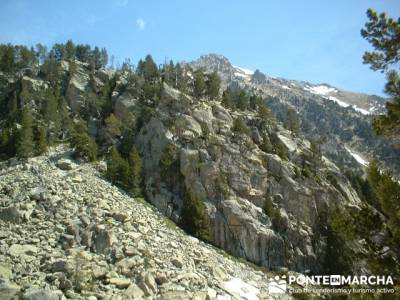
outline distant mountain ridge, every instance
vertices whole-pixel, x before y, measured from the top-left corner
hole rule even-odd
[[[379,96],[353,92],[340,89],[325,83],[319,84],[314,84],[304,81],[292,80],[281,78],[275,78],[258,70],[253,71],[233,65],[225,56],[217,54],[200,55],[200,58],[189,64],[195,69],[202,69],[208,72],[216,72],[221,76],[223,88],[238,86],[259,94],[267,99],[267,104],[280,121],[284,121],[287,109],[292,108],[296,111],[301,121],[302,130],[308,139],[325,139],[326,141],[322,146],[323,153],[335,161],[340,166],[350,168],[362,168],[373,158],[379,159],[385,168],[390,168],[396,175],[400,174],[400,153],[389,141],[375,135],[371,125],[373,115],[384,113],[386,99]]]
[[[231,64],[227,58],[219,54],[202,55],[198,60],[191,63],[192,66],[204,68],[209,71],[215,71],[227,74],[230,80],[238,79],[251,84],[261,85],[264,89],[275,88],[286,90],[291,90],[295,93],[309,93],[320,96],[327,100],[333,101],[343,107],[352,107],[357,111],[365,115],[383,113],[385,108],[384,104],[388,99],[375,95],[371,95],[344,90],[333,86],[326,83],[314,84],[305,81],[293,80],[277,77],[273,77],[258,70],[253,71],[249,69]]]

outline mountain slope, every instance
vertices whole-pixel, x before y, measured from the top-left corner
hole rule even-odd
[[[390,169],[398,176],[400,169],[400,151],[389,141],[375,135],[372,129],[371,122],[373,114],[383,113],[386,100],[380,97],[346,91],[324,84],[316,85],[304,82],[271,77],[258,71],[244,71],[232,65],[227,58],[220,55],[211,54],[202,56],[191,64],[195,69],[200,68],[210,72],[217,71],[223,81],[223,86],[239,86],[258,93],[267,99],[267,104],[279,120],[284,122],[288,108],[294,108],[301,120],[302,130],[307,138],[312,140],[321,139],[326,141],[321,145],[324,155],[330,158],[341,167],[358,168],[362,167],[350,153],[355,153],[366,161],[374,157],[380,160],[384,168]]]
[[[74,157],[83,160],[106,159],[105,178],[135,197],[143,196],[188,233],[265,268],[285,273],[292,271],[315,274],[373,274],[378,269],[387,274],[398,274],[398,251],[391,232],[396,233],[394,214],[388,214],[388,203],[379,199],[386,191],[399,189],[386,176],[382,193],[360,174],[337,166],[357,157],[353,147],[369,127],[364,115],[350,108],[340,108],[335,102],[303,89],[296,94],[268,82],[276,80],[261,73],[234,67],[222,56],[203,57],[192,66],[184,63],[157,66],[149,54],[138,63],[137,70],[127,63],[117,70],[109,70],[80,58],[48,57],[46,61],[18,71],[11,70],[0,74],[1,91],[0,138],[1,156],[6,159],[15,156],[25,159],[44,152],[47,144],[70,143]],[[111,237],[101,228],[93,227],[85,235]],[[87,252],[99,248],[91,244],[82,244]],[[82,202],[82,210],[91,209],[90,203]],[[103,221],[111,216],[106,211],[98,220]],[[209,72],[215,67],[220,71],[221,77]],[[73,242],[68,234],[60,243]],[[87,186],[78,176],[77,185]],[[325,142],[320,138],[325,135],[329,137]],[[136,208],[123,206],[128,211]],[[112,206],[103,210],[112,212]],[[12,202],[20,198],[10,197]],[[273,110],[274,116],[265,104]],[[355,126],[361,127],[361,134]]]
[[[153,208],[143,202],[128,196],[104,180],[93,166],[86,164],[77,164],[69,159],[70,152],[60,147],[45,156],[36,157],[24,163],[18,163],[8,167],[4,162],[1,166],[0,179],[0,194],[3,201],[9,207],[0,209],[0,282],[7,282],[0,284],[0,299],[8,299],[5,293],[30,295],[44,293],[76,299],[95,297],[99,299],[114,299],[118,296],[124,299],[191,299],[215,299],[217,295],[229,297],[250,299],[267,298],[267,274],[219,253],[216,249],[187,235],[175,227]]]

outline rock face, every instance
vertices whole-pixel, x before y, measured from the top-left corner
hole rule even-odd
[[[326,224],[326,217],[338,207],[357,206],[361,201],[346,179],[339,174],[337,167],[329,161],[322,163],[321,178],[316,179],[299,175],[305,156],[310,154],[310,145],[307,141],[295,137],[287,130],[279,126],[273,129],[270,125],[263,125],[253,111],[231,111],[221,106],[220,101],[200,101],[189,99],[191,110],[184,112],[171,111],[164,103],[179,102],[182,96],[180,92],[164,84],[163,92],[158,109],[159,117],[153,117],[142,129],[137,138],[137,145],[143,155],[146,192],[149,199],[164,214],[179,222],[186,189],[206,204],[209,217],[213,243],[235,255],[240,256],[259,265],[278,269],[287,268],[301,272],[308,271],[321,272],[326,248],[325,238],[314,238],[325,234],[322,229]],[[288,158],[281,159],[278,155],[261,151],[260,143],[264,135],[274,136],[288,151]],[[272,199],[273,205],[279,212],[281,223],[275,227],[273,218],[262,210],[266,198]],[[254,134],[255,138],[236,132],[232,129],[234,119],[242,117]],[[324,174],[333,173],[340,188],[334,187]],[[171,163],[165,166],[166,156]]]
[[[44,299],[218,299],[270,299],[267,287],[267,274],[220,253],[213,247],[185,234],[143,200],[131,198],[103,179],[94,166],[88,164],[76,165],[72,170],[60,170],[60,158],[68,154],[62,147],[50,153],[50,157],[43,156],[31,159],[26,162],[3,168],[0,172],[0,196],[4,204],[18,211],[18,215],[30,215],[29,221],[15,223],[6,218],[0,218],[0,299]],[[40,190],[45,197],[31,197],[29,193],[34,188]],[[244,291],[239,292],[232,282],[240,282]],[[282,299],[291,298],[287,295],[280,295]],[[77,182],[73,179],[79,175],[81,180]]]

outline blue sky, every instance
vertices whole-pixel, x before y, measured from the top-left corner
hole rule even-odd
[[[0,0],[0,42],[32,45],[39,42],[49,45],[71,39],[78,43],[87,43],[104,47],[121,62],[128,57],[134,62],[149,53],[160,63],[167,59],[190,61],[205,53],[216,53],[225,55],[233,64],[252,69],[258,69],[272,76],[309,81],[315,83],[327,83],[344,89],[382,95],[385,79],[382,74],[374,72],[362,63],[362,54],[370,46],[359,34],[366,20],[365,12],[369,6],[379,11],[385,11],[397,19],[400,15],[400,0],[340,0],[334,1],[318,0],[291,1],[265,0],[213,0],[192,1],[182,0],[79,0],[59,1],[29,0]]]

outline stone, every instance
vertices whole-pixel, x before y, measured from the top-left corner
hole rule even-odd
[[[133,283],[126,289],[126,290],[124,294],[125,299],[134,300],[139,300],[144,299],[145,294],[144,293],[140,288],[140,287]]]
[[[47,196],[46,191],[47,190],[42,187],[37,187],[30,190],[29,195],[29,197],[33,200],[38,201],[42,201],[46,200]]]
[[[109,231],[105,229],[100,229],[95,233],[93,245],[96,253],[103,254],[105,253],[107,249],[111,247],[115,241],[115,238],[113,234]]]
[[[207,292],[203,291],[196,291],[193,295],[192,299],[195,300],[206,300],[207,298]]]
[[[67,274],[72,272],[73,268],[68,262],[68,261],[61,259],[59,259],[52,263],[51,267],[51,271],[54,272],[61,272]]]
[[[109,283],[114,285],[118,288],[122,289],[127,288],[130,284],[131,283],[129,279],[125,278],[110,278],[109,281]]]
[[[19,296],[21,288],[17,285],[9,282],[0,278],[0,300],[15,300],[19,299]]]
[[[29,291],[28,291],[23,295],[22,300],[57,300],[59,299],[57,295],[49,291],[43,290],[31,290]]]
[[[171,262],[174,266],[178,268],[182,268],[184,264],[183,263],[182,259],[177,257],[176,257],[172,259]]]
[[[206,300],[213,300],[217,298],[217,294],[216,290],[213,289],[209,287],[207,289],[206,296]]]
[[[81,175],[77,174],[76,175],[72,177],[72,182],[75,183],[79,183],[83,182],[83,179]]]
[[[127,247],[125,250],[125,255],[128,256],[133,256],[137,254],[138,253],[136,249],[137,248],[130,246],[132,247]]]
[[[92,269],[92,274],[95,279],[100,279],[105,277],[108,271],[107,268],[99,266],[93,266]]]
[[[68,171],[73,169],[73,164],[71,160],[65,159],[61,159],[57,161],[56,165],[59,169],[63,170]]]
[[[33,255],[37,254],[38,250],[38,249],[36,246],[27,244],[23,245],[18,244],[14,244],[9,248],[8,252],[11,256],[16,257],[20,257],[26,255]]]
[[[0,210],[0,220],[10,223],[16,223],[16,224],[20,223],[22,217],[19,211],[16,207],[12,206]]]
[[[160,273],[156,275],[155,280],[158,285],[163,285],[163,284],[168,282],[168,280],[167,276],[163,273]]]
[[[190,294],[189,292],[185,291],[167,291],[163,296],[163,300],[182,300],[193,299]]]
[[[11,265],[7,265],[3,263],[0,263],[0,279],[7,281],[11,279],[12,274],[10,266]]]
[[[123,212],[117,211],[118,212],[114,212],[111,214],[114,219],[119,222],[124,222],[128,217],[128,215],[127,214]]]
[[[158,288],[157,289],[157,284],[153,276],[150,272],[146,272],[141,274],[141,278],[139,282],[139,287],[142,289],[146,296],[151,296],[152,294],[157,292]]]

